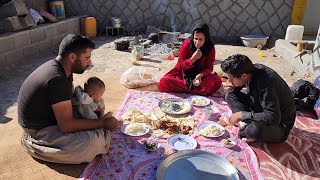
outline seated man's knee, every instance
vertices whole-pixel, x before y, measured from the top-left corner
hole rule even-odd
[[[245,133],[248,138],[253,138],[257,140],[259,140],[261,138],[262,130],[262,125],[261,125],[258,123],[252,122],[254,123],[251,123],[246,126]]]

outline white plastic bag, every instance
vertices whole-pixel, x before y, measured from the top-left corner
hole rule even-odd
[[[123,73],[120,79],[120,83],[126,87],[129,88],[134,88],[146,86],[151,85],[156,83],[156,75],[157,69],[155,68],[149,67],[145,67],[133,66]]]

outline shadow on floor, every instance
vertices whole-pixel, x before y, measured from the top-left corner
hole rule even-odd
[[[36,161],[41,164],[43,164],[47,166],[48,168],[52,169],[61,174],[65,174],[64,175],[76,178],[79,178],[84,170],[88,163],[76,164],[77,165],[69,164],[63,164],[47,162],[34,158],[32,158]]]

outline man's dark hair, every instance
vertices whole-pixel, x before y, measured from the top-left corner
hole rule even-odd
[[[242,74],[246,73],[247,74],[252,74],[255,68],[252,62],[247,56],[239,54],[235,54],[235,55],[230,56],[222,62],[221,67],[222,71],[226,72],[224,73],[229,73],[235,77],[239,78]]]
[[[81,53],[84,53],[87,48],[94,49],[95,49],[95,44],[87,37],[81,35],[69,34],[61,41],[59,48],[59,55],[63,58],[67,57],[67,55],[71,53],[75,53],[78,57]]]

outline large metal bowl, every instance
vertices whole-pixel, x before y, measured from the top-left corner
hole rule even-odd
[[[258,46],[259,45],[263,46],[262,47],[266,45],[267,41],[269,38],[269,36],[257,35],[245,35],[247,36],[242,36],[241,39],[243,44],[247,47],[252,47],[254,48]]]
[[[219,156],[212,153],[200,150],[183,150],[173,154],[166,158],[160,165],[157,170],[156,177],[157,180],[218,180],[239,180],[238,170],[233,166],[226,160]]]

